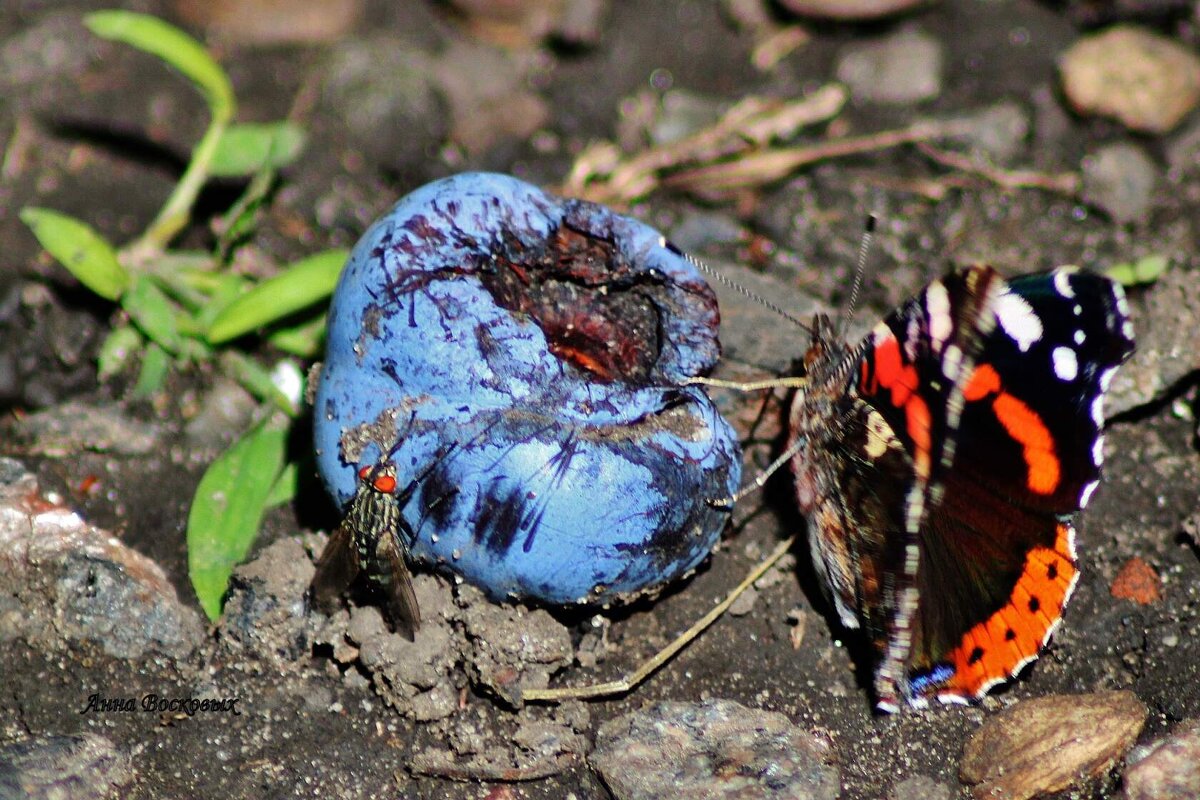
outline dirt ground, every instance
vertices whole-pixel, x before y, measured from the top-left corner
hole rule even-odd
[[[610,792],[585,759],[599,725],[656,701],[723,698],[775,712],[830,742],[846,798],[884,798],[917,775],[932,779],[946,796],[968,796],[957,775],[964,740],[997,710],[1027,697],[1127,687],[1149,708],[1143,743],[1200,716],[1200,568],[1195,347],[1184,337],[1199,328],[1200,123],[1193,118],[1170,135],[1133,135],[1118,124],[1068,113],[1056,81],[1056,59],[1094,20],[1092,3],[948,0],[884,23],[805,23],[810,40],[767,71],[752,66],[753,32],[732,22],[731,3],[624,0],[608,6],[593,37],[555,37],[507,50],[477,43],[440,3],[367,1],[356,24],[331,42],[266,46],[226,40],[215,48],[239,95],[242,120],[271,120],[290,114],[311,132],[306,154],[287,170],[256,248],[281,263],[326,247],[351,245],[371,220],[409,189],[463,169],[492,169],[547,186],[561,184],[583,144],[630,134],[638,93],[667,94],[688,115],[710,115],[751,93],[793,98],[830,80],[847,52],[905,29],[922,32],[941,53],[940,83],[927,99],[885,103],[855,100],[822,135],[851,135],[992,112],[1014,124],[993,134],[1009,143],[1006,166],[1051,174],[1078,171],[1085,156],[1111,144],[1130,144],[1148,155],[1157,188],[1129,218],[1069,193],[1005,186],[940,164],[911,146],[821,162],[767,185],[708,203],[665,188],[628,210],[700,257],[801,316],[844,302],[865,214],[881,220],[858,317],[860,329],[952,265],[987,260],[1009,275],[1070,263],[1101,267],[1149,254],[1167,254],[1172,267],[1158,283],[1129,291],[1140,349],[1113,389],[1104,481],[1080,523],[1081,582],[1051,647],[1021,678],[980,706],[874,715],[856,642],[836,627],[804,561],[775,573],[737,617],[726,617],[644,685],[621,699],[515,712],[499,699],[512,675],[464,663],[483,654],[479,631],[545,630],[543,674],[575,660],[553,680],[574,683],[618,675],[698,618],[782,538],[803,528],[784,475],[740,506],[723,546],[693,579],[599,622],[585,611],[495,609],[428,576],[418,584],[460,660],[420,662],[436,679],[421,685],[399,673],[411,654],[393,652],[370,609],[296,622],[293,604],[313,570],[306,554],[337,519],[312,476],[296,505],[273,511],[219,629],[209,628],[183,656],[151,652],[124,659],[96,641],[12,638],[0,650],[0,742],[84,732],[100,733],[133,761],[128,797],[450,797],[607,798]],[[195,619],[200,608],[188,583],[184,534],[189,500],[205,465],[238,430],[187,428],[222,388],[212,373],[183,375],[151,402],[123,403],[129,378],[98,384],[94,357],[114,314],[44,257],[15,212],[31,203],[77,214],[119,242],[137,233],[158,210],[203,128],[203,106],[192,90],[152,59],[89,37],[77,20],[100,3],[14,1],[0,6],[0,242],[0,401],[8,417],[0,453],[20,459],[48,492],[158,565]],[[781,373],[806,345],[806,335],[721,288],[724,359],[718,378]],[[107,446],[69,437],[67,448],[30,447],[25,421],[42,412],[72,417],[115,406],[121,431],[146,430],[155,447]],[[746,439],[748,475],[769,461],[780,434],[778,400],[718,394],[718,402]],[[237,697],[240,714],[81,713],[94,694]],[[1190,3],[1116,4],[1195,49],[1199,23]],[[1157,574],[1162,596],[1146,605],[1113,596],[1114,577],[1134,558]],[[1119,797],[1120,766],[1068,796]],[[222,211],[239,187],[216,184],[203,194],[204,213]],[[127,6],[177,19],[177,3],[143,0]],[[463,87],[475,82],[505,101],[486,108]],[[504,761],[515,740],[535,762]],[[199,223],[184,238],[200,246],[210,234]],[[80,491],[91,475],[102,488]]]

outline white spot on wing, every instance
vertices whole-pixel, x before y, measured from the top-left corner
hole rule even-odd
[[[1099,382],[1101,393],[1107,392],[1111,383],[1113,376],[1115,373],[1115,368],[1110,368],[1102,372],[1099,377]]]
[[[1083,330],[1081,329],[1075,331],[1074,336],[1074,340],[1077,345],[1082,345],[1086,340],[1086,336]]]
[[[1063,297],[1070,299],[1075,297],[1075,293],[1070,284],[1069,278],[1073,271],[1069,270],[1057,270],[1054,274],[1053,280],[1056,291]]]
[[[1085,485],[1081,494],[1080,501],[1080,507],[1081,509],[1085,508],[1090,500],[1093,493],[1097,487],[1099,482],[1097,481],[1092,481]]]
[[[944,350],[942,364],[942,370],[944,375],[948,381],[953,382],[957,381],[958,375],[961,365],[962,351],[957,345],[949,344]]]
[[[1098,467],[1102,465],[1103,461],[1103,437],[1097,437],[1097,438],[1093,445],[1092,456],[1094,465]]]
[[[1015,341],[1022,352],[1027,352],[1032,345],[1041,339],[1043,332],[1042,324],[1027,301],[1010,291],[1005,291],[997,297],[995,311],[997,319],[1005,334]]]
[[[928,286],[925,296],[925,306],[929,321],[929,333],[934,345],[934,351],[939,352],[952,333],[953,326],[950,311],[950,303],[947,290],[940,281],[935,281]]]
[[[1098,428],[1102,428],[1104,424],[1103,401],[1103,395],[1098,395],[1092,400],[1090,412],[1093,421]]]
[[[1078,376],[1078,364],[1075,352],[1070,347],[1058,346],[1052,352],[1052,358],[1055,375],[1062,381],[1072,381]]]

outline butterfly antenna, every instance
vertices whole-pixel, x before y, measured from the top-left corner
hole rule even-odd
[[[854,316],[864,278],[867,260],[869,255],[877,222],[877,216],[872,212],[866,218],[860,242],[854,278],[845,312],[839,325],[838,338],[844,338],[847,329]]]
[[[672,253],[681,257],[701,272],[719,283],[733,290],[793,323],[803,330],[811,333],[812,329],[810,325],[784,309],[729,278],[697,258],[681,250],[675,245],[668,241],[664,241],[664,246]]]

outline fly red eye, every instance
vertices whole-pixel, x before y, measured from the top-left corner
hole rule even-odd
[[[361,480],[366,481],[370,473],[372,468],[369,466],[365,466],[359,469],[358,475]]]
[[[390,494],[395,491],[397,484],[396,477],[385,474],[376,477],[373,482],[374,489],[382,493]]]

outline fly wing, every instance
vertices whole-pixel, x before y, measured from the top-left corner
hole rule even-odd
[[[413,585],[412,576],[408,568],[407,550],[394,528],[383,533],[379,540],[377,554],[384,568],[378,579],[387,596],[391,621],[398,630],[402,630],[409,639],[413,641],[420,626],[420,611]]]
[[[351,525],[345,520],[330,537],[318,561],[315,574],[309,588],[309,596],[321,610],[328,611],[335,605],[338,598],[357,576],[360,570],[360,566]]]

